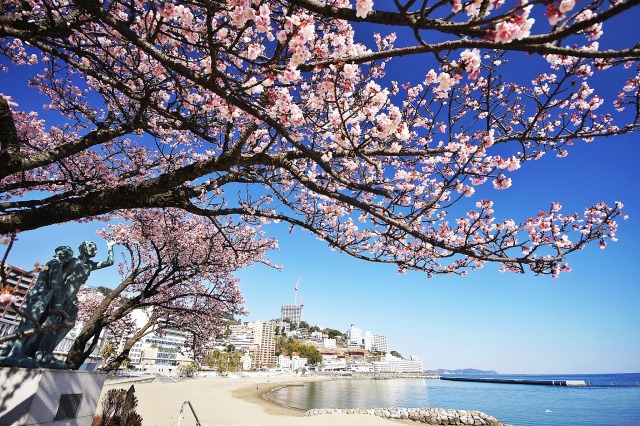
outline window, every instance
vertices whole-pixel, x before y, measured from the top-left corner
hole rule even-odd
[[[81,403],[82,399],[82,394],[61,394],[59,404],[57,411],[54,421],[62,420],[75,419]]]

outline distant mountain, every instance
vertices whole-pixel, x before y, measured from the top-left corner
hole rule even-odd
[[[451,370],[441,369],[424,371],[427,373],[434,373],[442,375],[443,374],[467,375],[494,375],[499,374],[495,371],[491,370],[488,371],[468,368],[466,369],[459,369]]]

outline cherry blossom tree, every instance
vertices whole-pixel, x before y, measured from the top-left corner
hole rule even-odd
[[[463,273],[494,261],[504,270],[556,275],[569,269],[564,257],[592,242],[603,246],[614,237],[622,203],[596,201],[581,214],[562,212],[560,203],[545,206],[523,221],[495,211],[490,191],[509,189],[514,171],[549,153],[564,157],[574,142],[638,131],[638,47],[632,39],[623,47],[606,44],[606,24],[623,14],[637,13],[638,0],[576,2],[572,0],[520,1],[471,0],[386,2],[336,0],[232,1],[7,0],[0,5],[0,52],[12,61],[4,67],[11,73],[28,64],[43,70],[29,83],[49,99],[46,108],[62,113],[63,123],[46,124],[37,113],[19,109],[9,87],[0,99],[0,234],[6,235],[72,220],[103,219],[134,209],[175,208],[225,223],[231,217],[257,226],[278,220],[310,231],[335,248],[361,259],[434,273]],[[423,58],[424,70],[419,81],[389,81],[386,70],[409,55]],[[610,76],[615,100],[595,92],[590,83],[600,75]],[[523,70],[544,70],[529,78]]]
[[[123,350],[112,357],[107,369],[116,369],[127,357],[130,350],[136,342],[150,332],[161,333],[163,329],[172,328],[188,332],[193,338],[192,344],[204,345],[225,327],[224,318],[244,313],[242,296],[233,272],[258,262],[270,265],[264,256],[267,251],[276,247],[275,240],[264,238],[251,226],[220,222],[205,217],[188,215],[184,211],[175,209],[155,210],[130,211],[126,222],[112,224],[102,235],[124,247],[125,260],[118,265],[122,282],[106,295],[96,292],[81,298],[79,319],[85,323],[67,356],[67,365],[76,370],[94,349],[103,330],[108,330],[115,347],[119,345],[121,338],[126,338]],[[143,325],[136,324],[131,314],[136,309],[146,309],[148,321]]]

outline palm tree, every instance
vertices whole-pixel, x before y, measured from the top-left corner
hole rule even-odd
[[[103,366],[107,364],[109,360],[109,359],[114,358],[117,354],[118,353],[117,349],[114,344],[108,343],[104,345],[100,351],[100,354],[103,359]]]

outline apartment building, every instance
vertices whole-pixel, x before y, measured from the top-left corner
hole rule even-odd
[[[275,355],[275,333],[276,321],[256,321],[252,323],[254,327],[254,342],[255,346],[254,353],[254,368],[270,368],[277,365],[277,359]]]
[[[229,327],[229,336],[227,340],[227,344],[233,345],[236,351],[245,352],[252,350],[255,346],[255,327],[253,323],[243,323],[245,324],[231,325]]]
[[[5,265],[6,269],[6,290],[11,292],[15,299],[14,304],[19,308],[23,308],[26,300],[26,296],[36,282],[37,275],[19,268],[9,265]],[[0,336],[11,334],[20,322],[21,317],[12,309],[0,304]]]

